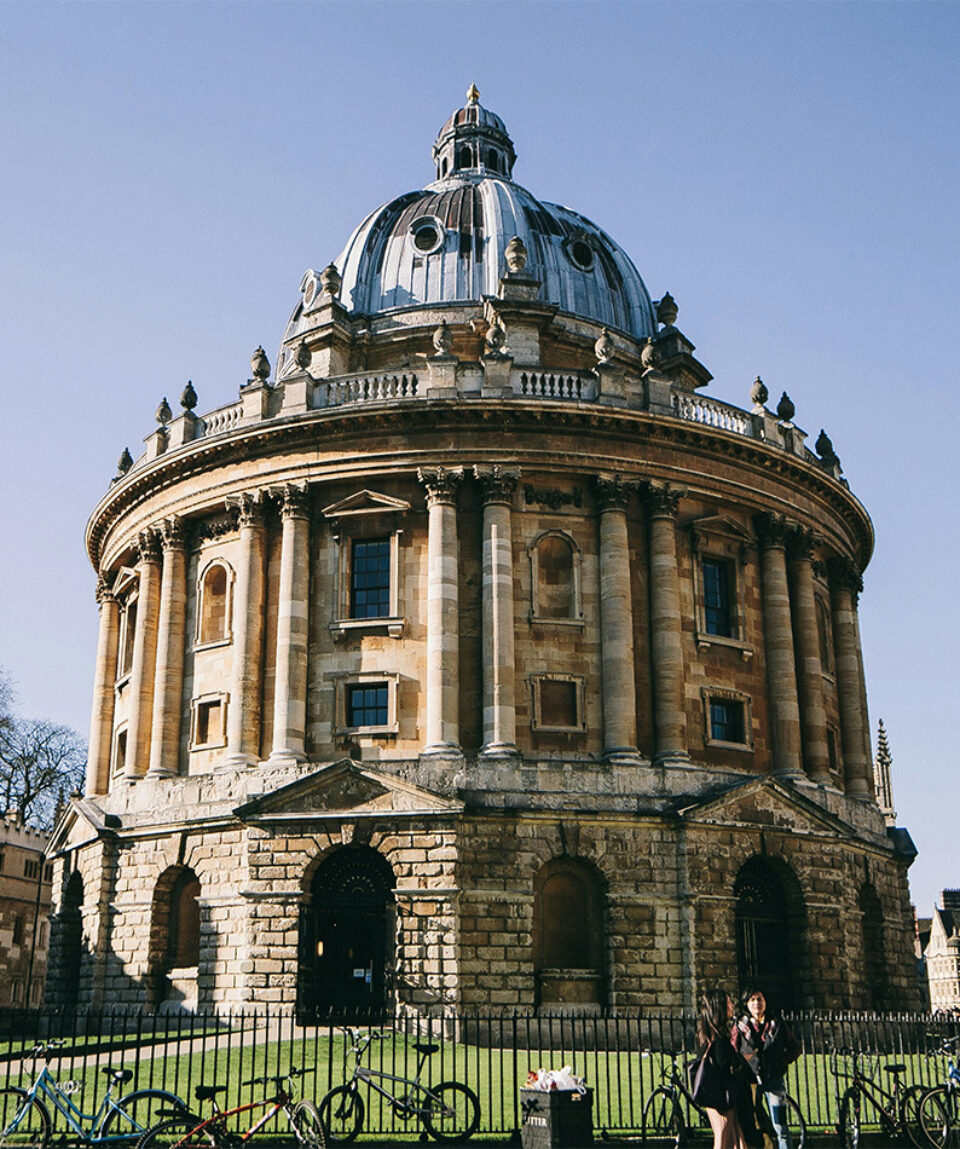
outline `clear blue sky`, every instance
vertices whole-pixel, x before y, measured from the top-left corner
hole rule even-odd
[[[305,267],[323,268],[367,210],[432,178],[429,150],[437,129],[475,79],[484,104],[503,116],[519,150],[515,177],[543,198],[573,206],[608,230],[632,255],[655,298],[669,289],[680,303],[679,324],[716,378],[708,393],[743,404],[758,372],[775,398],[787,389],[811,438],[826,426],[854,490],[872,514],[879,539],[860,605],[872,722],[885,719],[894,756],[895,803],[921,851],[910,880],[921,913],[928,913],[941,887],[960,885],[957,843],[958,537],[955,505],[960,181],[960,4],[906,3],[0,3],[0,480],[4,494],[0,523],[0,662],[17,682],[21,712],[87,729],[96,636],[94,579],[82,549],[82,528],[127,444],[137,455],[159,400],[194,380],[202,411],[233,400],[259,342],[273,359]]]

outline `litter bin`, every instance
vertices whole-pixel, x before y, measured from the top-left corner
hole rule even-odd
[[[521,1137],[523,1149],[579,1149],[593,1144],[592,1100],[593,1090],[587,1087],[585,1094],[575,1090],[561,1090],[549,1091],[521,1089],[521,1106],[522,1120]]]

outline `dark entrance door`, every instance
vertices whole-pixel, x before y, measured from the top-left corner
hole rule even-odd
[[[788,1010],[792,1005],[792,974],[793,956],[790,943],[787,908],[781,883],[771,868],[762,859],[754,858],[743,865],[735,881],[738,972],[741,992],[750,987],[760,987],[774,1008]]]
[[[302,986],[301,1000],[307,1011],[344,1022],[380,1021],[384,1010],[387,966],[392,961],[393,873],[383,856],[369,847],[345,848],[336,851],[320,865],[312,885],[311,905],[305,908],[301,964]]]

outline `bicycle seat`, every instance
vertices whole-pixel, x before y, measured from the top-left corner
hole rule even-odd
[[[426,1055],[430,1055],[440,1050],[440,1044],[424,1043],[413,1043],[413,1049],[419,1053]]]
[[[892,1075],[897,1075],[906,1071],[906,1065],[902,1063],[897,1063],[895,1064],[889,1064],[884,1067],[886,1072]]]
[[[116,1085],[121,1085],[126,1083],[132,1079],[134,1075],[132,1071],[127,1069],[116,1069],[109,1067],[101,1067],[101,1072],[109,1076],[112,1083]]]
[[[195,1096],[198,1101],[203,1101],[211,1099],[219,1093],[227,1091],[227,1085],[212,1086],[208,1085],[197,1085],[195,1088]]]

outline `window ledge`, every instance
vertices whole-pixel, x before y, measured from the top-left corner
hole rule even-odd
[[[753,745],[751,744],[718,740],[707,737],[704,741],[706,746],[714,748],[734,750],[741,752],[753,753],[754,749]]]
[[[529,620],[531,625],[542,626],[553,626],[579,628],[582,629],[585,625],[584,617],[576,618],[556,617],[544,616],[531,613]]]
[[[754,656],[754,646],[738,638],[706,633],[699,630],[696,635],[697,648],[701,652],[705,652],[711,645],[723,646],[733,649],[739,650],[742,661],[749,662]]]
[[[115,680],[115,690],[118,692],[128,685],[130,680],[132,671],[129,670]]]
[[[398,639],[402,637],[406,626],[406,619],[401,616],[387,616],[389,617],[354,619],[338,619],[331,622],[329,629],[335,642],[343,640],[349,632],[372,633],[385,633],[391,637]]]
[[[335,736],[354,736],[379,738],[396,736],[399,732],[399,723],[380,726],[339,727],[334,730]]]
[[[232,642],[232,635],[228,635],[227,637],[215,640],[204,642],[195,642],[192,648],[194,652],[209,650],[230,645]]]

